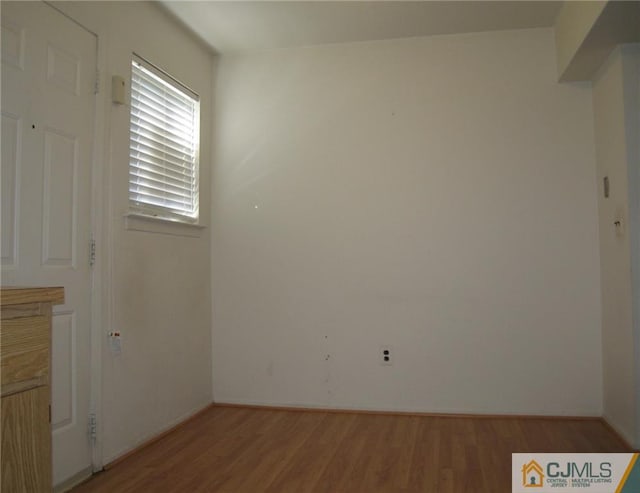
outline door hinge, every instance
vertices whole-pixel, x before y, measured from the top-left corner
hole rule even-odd
[[[91,236],[89,247],[89,265],[92,266],[95,264],[96,260],[96,244],[95,239]]]
[[[50,404],[48,407],[48,417],[49,423],[51,423],[52,413],[52,409]]]
[[[89,416],[89,436],[91,440],[95,442],[95,441],[97,437],[97,418],[95,413],[90,413]]]

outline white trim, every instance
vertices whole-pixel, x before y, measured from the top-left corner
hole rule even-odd
[[[209,401],[200,404],[194,408],[171,421],[161,428],[152,432],[146,434],[138,438],[131,445],[120,450],[106,459],[106,465],[109,466],[123,456],[131,452],[135,452],[138,447],[143,446],[148,442],[161,435],[170,431],[177,426],[188,420],[192,417],[203,411],[213,404],[213,401]]]
[[[198,237],[202,237],[202,231],[206,227],[199,224],[193,224],[167,218],[132,212],[123,215],[125,223],[124,226],[126,230],[140,231],[143,232],[165,234],[179,236]]]
[[[620,437],[633,447],[636,445],[633,442],[633,436],[625,430],[618,425],[615,420],[611,419],[609,415],[603,412],[602,418],[611,429],[615,431]]]
[[[215,263],[211,253],[209,260],[209,283],[210,299],[209,314],[211,327],[210,356],[211,399],[215,402],[215,391],[214,358],[215,340],[214,321],[217,317],[217,311],[214,307],[213,296],[214,290],[213,288]],[[214,162],[216,138],[207,139],[209,144],[210,168],[209,182],[207,185],[209,192],[208,209],[209,221],[213,222],[213,191],[215,190],[214,183]],[[209,113],[211,124],[211,132],[214,137],[216,134],[216,103],[217,101],[215,88],[217,84],[217,69],[218,59],[214,58],[211,68],[211,78],[213,86],[209,107]],[[209,249],[212,253],[215,238],[213,228],[209,231]]]
[[[507,409],[480,408],[402,406],[371,406],[358,404],[353,402],[342,405],[313,403],[304,401],[288,401],[284,402],[266,401],[259,401],[241,398],[225,398],[220,400],[214,400],[214,404],[223,405],[254,406],[278,408],[294,408],[304,410],[324,410],[354,412],[405,413],[444,415],[461,415],[517,417],[553,418],[584,419],[597,419],[603,417],[600,413],[578,408],[565,409],[561,411],[550,411],[539,408],[523,410]]]
[[[91,313],[90,394],[89,411],[95,414],[98,422],[95,441],[91,446],[91,466],[86,470],[81,471],[56,487],[53,491],[63,491],[73,486],[71,482],[81,477],[85,478],[103,469],[102,419],[102,335],[109,326],[111,317],[111,288],[112,284],[111,265],[112,250],[110,229],[109,212],[111,208],[109,190],[111,178],[105,153],[105,143],[109,141],[109,125],[105,124],[108,110],[103,92],[94,93],[94,131],[92,147],[91,188],[91,212],[90,227],[98,254],[91,271]],[[107,53],[105,35],[98,30],[93,30],[64,9],[64,3],[43,1],[49,6],[92,35],[96,37],[96,77],[100,78],[97,88],[105,88]],[[107,172],[106,180],[102,170]]]
[[[53,488],[53,493],[64,493],[72,490],[76,486],[82,483],[86,480],[92,476],[92,467],[87,467],[72,476],[64,481]]]
[[[108,107],[104,93],[107,86],[105,81],[106,77],[107,44],[104,35],[99,32],[95,34],[97,39],[97,69],[98,87],[103,89],[95,94],[94,155],[92,170],[92,230],[95,243],[96,255],[93,267],[93,299],[91,342],[91,385],[90,412],[95,414],[97,423],[95,437],[92,446],[92,472],[103,470],[103,440],[102,423],[103,417],[102,406],[103,398],[102,375],[102,355],[103,337],[111,323],[112,254],[110,210],[111,204],[109,189],[111,181],[111,171],[105,150],[106,143],[109,142],[110,129],[107,123]]]

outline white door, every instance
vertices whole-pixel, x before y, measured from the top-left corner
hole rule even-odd
[[[95,105],[94,86],[96,70],[96,37],[43,2],[1,2],[2,55],[1,120],[2,197],[1,230],[2,285],[61,286],[65,287],[65,304],[54,308],[52,334],[52,417],[54,485],[91,468],[91,445],[88,429],[90,377],[91,270],[89,262],[92,145]]]

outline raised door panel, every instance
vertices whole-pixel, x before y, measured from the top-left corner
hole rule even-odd
[[[19,193],[19,168],[21,149],[21,118],[3,110],[1,118],[2,137],[1,142],[1,218],[2,230],[0,250],[2,261],[2,266],[6,268],[15,267],[17,262],[18,233]]]
[[[74,312],[60,312],[53,317],[52,335],[52,351],[57,357],[52,360],[52,412],[51,423],[54,433],[66,427],[73,426],[77,420],[75,405],[77,389],[76,375],[77,371],[76,360],[76,318]]]
[[[2,63],[20,70],[24,70],[25,29],[20,25],[7,18],[3,18],[1,25],[1,33]]]
[[[45,149],[44,162],[43,232],[43,245],[42,260],[44,266],[56,266],[75,267],[75,258],[77,205],[76,194],[77,172],[77,142],[76,138],[58,131],[47,129],[44,135],[44,145]]]

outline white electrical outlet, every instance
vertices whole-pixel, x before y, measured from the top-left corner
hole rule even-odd
[[[392,346],[386,345],[380,347],[379,356],[380,364],[384,366],[391,366],[393,363],[393,350]]]
[[[112,355],[116,356],[120,356],[122,353],[122,344],[121,333],[118,331],[113,331],[108,333],[109,339],[109,343]]]

